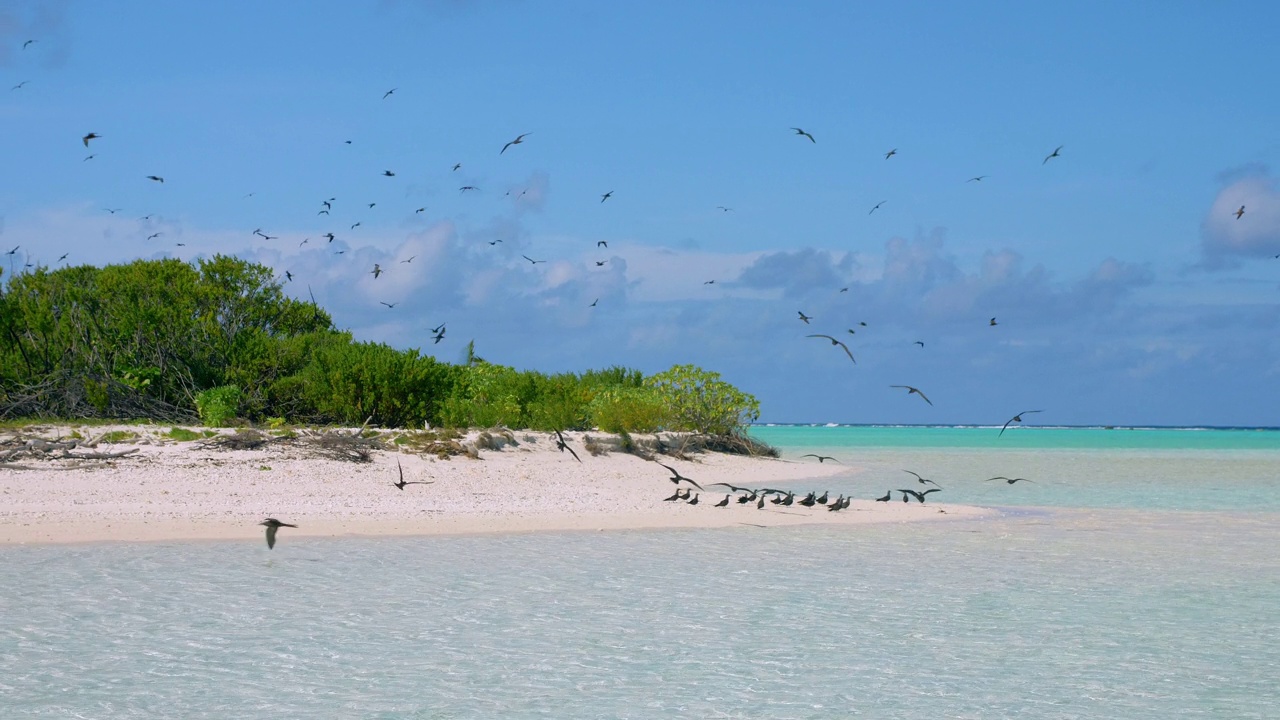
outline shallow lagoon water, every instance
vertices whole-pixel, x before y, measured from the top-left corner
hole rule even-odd
[[[1280,625],[1280,514],[1268,510],[1226,511],[1016,506],[1005,495],[1002,513],[989,519],[875,526],[324,540],[283,537],[273,552],[256,541],[0,547],[0,700],[6,717],[239,717],[266,712],[284,717],[462,718],[479,717],[1005,718],[1271,718],[1279,704],[1280,651],[1273,642]],[[1155,485],[1187,462],[1180,457],[1147,464]]]

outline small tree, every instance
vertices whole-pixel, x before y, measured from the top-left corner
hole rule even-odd
[[[718,373],[704,370],[693,365],[677,365],[666,371],[645,379],[645,385],[655,391],[668,408],[673,429],[716,435],[741,434],[747,425],[759,417],[759,403],[756,398],[721,380]]]

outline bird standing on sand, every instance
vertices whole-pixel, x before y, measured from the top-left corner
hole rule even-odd
[[[292,524],[284,523],[274,518],[268,518],[259,524],[266,527],[265,535],[267,544],[269,549],[273,549],[276,539],[277,532],[280,527],[285,527],[296,528],[299,526]]]
[[[885,496],[875,499],[876,502],[889,502],[892,497],[892,491],[887,491]]]
[[[715,507],[728,507],[731,495],[727,493],[724,499],[718,503],[716,503]]]

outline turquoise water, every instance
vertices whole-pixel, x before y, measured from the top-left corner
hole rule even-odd
[[[268,552],[253,528],[244,542],[105,544],[0,548],[0,717],[219,718],[264,715],[321,718],[1128,718],[1276,718],[1280,669],[1280,511],[1255,507],[1275,485],[1222,500],[1225,510],[1193,507],[1237,484],[1276,482],[1280,453],[1256,450],[1014,450],[833,446],[830,434],[784,448],[786,457],[828,447],[865,469],[830,481],[861,490],[881,489],[906,460],[948,479],[943,494],[988,493],[1001,512],[988,519],[866,526],[328,540],[289,537]],[[1025,463],[1039,474],[1036,485],[982,486],[968,476],[1004,463]],[[1119,479],[1169,506],[1155,509],[1120,499],[1070,506]]]
[[[773,425],[751,427],[750,434],[776,446],[794,449],[816,447],[938,448],[1131,450],[1135,449],[1280,450],[1280,429],[1235,428],[1231,429],[1197,428],[1089,428],[1038,427],[1011,425],[1001,434],[1001,427],[881,426],[835,426]],[[1035,416],[1027,415],[1024,421],[1032,422]]]

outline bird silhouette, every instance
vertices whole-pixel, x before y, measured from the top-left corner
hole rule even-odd
[[[829,498],[829,494],[826,490],[822,495],[816,498],[816,502],[819,504],[826,505]]]
[[[798,311],[799,319],[806,324],[809,324],[809,321],[814,318],[811,316],[806,316],[802,311]],[[829,337],[828,335],[823,337]]]
[[[393,309],[398,303],[389,303],[381,301],[380,300],[380,304],[381,304],[389,308],[389,309]]]
[[[856,360],[847,346],[842,342],[831,336],[823,334],[812,334],[805,337],[814,338],[822,338],[830,340],[832,345],[841,347],[853,363],[856,364]]]
[[[887,502],[891,500],[892,496],[892,491],[888,491],[885,496],[875,499],[876,502]]]
[[[462,167],[462,163],[457,163],[452,167],[452,171],[456,171]]]
[[[1020,481],[1029,482],[1034,482],[1028,479],[1019,477],[1011,478],[1006,477],[1002,476],[998,476],[990,478],[984,481],[1002,480],[1011,485],[1015,483]]]
[[[1240,219],[1245,212],[1245,206],[1241,205],[1240,207],[1234,214],[1237,219]]]
[[[408,259],[400,261],[401,264],[411,263],[416,257],[416,255],[412,256],[411,255]]]
[[[897,154],[897,149],[895,148],[887,152],[884,156],[886,160]]]
[[[399,481],[391,484],[402,491],[407,484],[433,484],[433,481],[405,481],[404,476],[403,469],[400,463],[399,459],[397,459],[397,465],[399,473]]]
[[[1042,410],[1031,410],[1025,411],[1019,413],[1014,416],[1004,424],[998,436],[1002,435],[1003,433],[1011,423],[1021,423],[1023,415],[1027,414],[1043,412]]]
[[[160,183],[165,183],[165,178],[154,175],[149,175],[145,178]]]
[[[909,489],[899,489],[899,492],[904,493],[904,503],[906,500],[908,495],[917,499],[921,503],[925,503],[925,496],[931,493],[940,491],[940,488],[933,488],[923,491],[917,491]]]
[[[890,385],[891,388],[900,388],[907,389],[909,394],[917,394],[927,403],[932,406],[932,402],[928,399],[926,395],[917,388],[905,385]]]
[[[597,241],[597,247],[603,247],[607,248],[609,244],[605,241],[601,240],[602,241]]]
[[[669,478],[672,483],[677,485],[682,481],[687,482],[700,490],[706,490],[703,487],[693,480],[682,475],[675,469],[662,463],[661,463],[657,463],[672,473],[672,477]]]
[[[384,93],[382,99],[386,99],[395,93],[398,88],[392,88]]]
[[[984,175],[980,175],[982,176],[977,176],[973,177],[965,182],[980,182],[990,176]]]
[[[100,138],[101,136],[93,132],[91,132],[82,137],[83,144],[86,148],[89,146],[89,142],[94,139]]]
[[[916,341],[912,344],[916,344],[923,348],[925,347],[925,343],[922,341]]]
[[[16,85],[10,88],[11,91],[16,90],[22,89],[29,81],[24,80],[20,82]]]
[[[382,174],[383,176],[388,177],[395,177],[396,174],[392,171],[388,170],[384,170]]]
[[[285,274],[287,281],[292,281],[293,277],[293,276],[291,272],[292,271],[286,270]]]
[[[374,269],[369,273],[374,275],[376,280],[384,271],[381,269],[379,264],[375,263]]]
[[[693,498],[687,501],[687,504],[694,505],[698,504],[700,495],[696,493]]]
[[[598,298],[597,298],[588,306],[591,307],[596,307],[598,303]]]
[[[284,527],[297,528],[297,525],[282,522],[274,518],[269,518],[258,524],[266,527],[265,536],[269,550],[274,548],[277,532],[280,527]]]
[[[872,214],[884,204],[888,201],[882,201],[878,203],[870,210],[869,215]]]
[[[918,482],[921,484],[932,484],[936,487],[941,488],[935,481],[925,478],[914,472],[907,470],[903,471],[912,475],[917,478]]]
[[[605,202],[608,199],[612,196],[614,191],[611,190],[601,196],[601,203]]]
[[[991,317],[989,321],[989,326],[996,326],[998,325],[997,321],[995,317]]]
[[[831,456],[825,456],[811,453],[807,454],[801,455],[801,457],[814,457],[819,460],[820,464],[828,460],[840,462]]]
[[[560,430],[554,430],[557,439],[556,446],[562,452],[568,451],[579,463],[583,462],[572,448],[568,446],[567,442]]]
[[[146,240],[150,240],[158,237],[162,235],[164,233],[160,232],[157,232],[147,236]]]
[[[716,507],[728,507],[731,495],[730,494],[726,494],[725,498],[721,501],[714,506]]]
[[[1053,158],[1060,157],[1060,151],[1063,146],[1059,145],[1053,152],[1046,156],[1042,162],[1042,165],[1048,162],[1048,160]]]
[[[468,191],[476,191],[480,189],[475,186],[467,185],[459,188],[460,193],[464,193]]]
[[[812,141],[810,142],[817,143],[813,136],[809,133],[800,128],[796,127],[789,128],[794,130],[796,134],[802,136],[806,137]]]
[[[505,150],[514,145],[522,144],[523,138],[524,138],[532,133],[526,133],[518,135],[514,140],[505,144],[499,154],[505,153]]]
[[[531,258],[526,255],[522,255],[523,258],[527,260],[532,264],[545,263],[545,260],[535,260]]]

